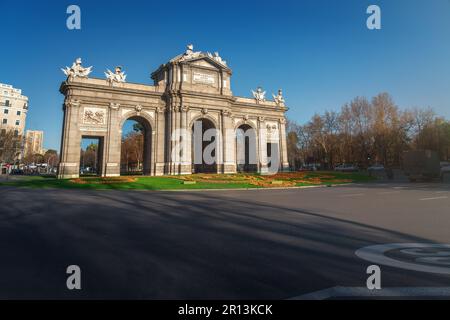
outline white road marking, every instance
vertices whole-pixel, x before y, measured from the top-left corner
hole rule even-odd
[[[450,287],[397,287],[383,288],[379,290],[370,290],[365,287],[347,287],[338,286],[314,292],[287,299],[290,300],[322,300],[332,298],[357,297],[398,297],[400,298],[405,297],[450,297]]]
[[[418,199],[421,201],[437,200],[440,199],[446,199],[449,197],[447,196],[439,196],[441,197],[436,197],[424,198]]]
[[[362,196],[365,194],[363,193],[358,193],[356,194],[352,194],[340,195],[340,197],[351,197],[358,196]]]
[[[397,194],[401,192],[399,191],[388,191],[386,192],[382,192],[378,193],[378,195],[382,195],[393,194]]]
[[[354,253],[361,259],[374,263],[402,269],[431,273],[450,275],[450,267],[445,267],[433,265],[427,265],[416,263],[412,261],[407,261],[399,260],[386,256],[385,253],[391,250],[410,249],[437,249],[450,250],[450,244],[417,243],[392,243],[388,244],[384,244],[365,247],[359,249]]]

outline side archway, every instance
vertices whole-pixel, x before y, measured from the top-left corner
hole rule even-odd
[[[120,173],[122,175],[151,175],[153,166],[153,130],[152,119],[144,115],[131,112],[124,115],[120,124],[121,132],[121,150]],[[124,134],[124,127],[128,124],[129,126],[132,121],[132,129],[128,133]]]

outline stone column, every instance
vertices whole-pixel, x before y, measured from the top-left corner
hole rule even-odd
[[[171,138],[172,126],[173,126],[172,121],[173,116],[172,112],[172,108],[169,101],[165,114],[165,118],[166,116],[165,123],[166,125],[164,134],[165,140],[165,147],[166,145],[165,154],[165,174],[171,175],[171,156],[172,142]]]
[[[165,115],[164,108],[158,106],[155,111],[155,122],[156,128],[153,129],[155,133],[153,137],[152,143],[155,143],[154,151],[156,153],[154,158],[155,160],[155,175],[159,176],[164,175],[165,159],[165,151],[166,153],[165,144]]]
[[[230,110],[226,109],[222,111],[222,129],[223,135],[222,139],[223,151],[223,173],[227,174],[228,173],[236,173],[236,167],[237,169],[236,162],[236,137],[234,129],[234,125],[232,115]]]
[[[224,159],[223,154],[224,156],[224,149],[223,151],[224,145],[223,139],[224,133],[224,129],[223,122],[222,120],[223,116],[222,112],[218,112],[218,128],[216,128],[216,161],[217,173],[220,173],[219,174],[224,172]]]
[[[181,147],[182,152],[180,162],[180,169],[179,174],[192,174],[191,153],[191,136],[190,131],[188,127],[189,123],[188,115],[189,107],[185,106],[180,106],[181,120],[181,135],[180,139]]]
[[[265,117],[261,116],[257,118],[257,132],[255,133],[256,135],[256,152],[257,168],[257,172],[261,172],[261,160],[260,162],[261,157],[261,153],[260,136],[260,132],[263,132],[265,128]]]
[[[280,158],[281,170],[284,171],[289,171],[289,165],[287,151],[286,127],[286,120],[287,119],[283,118],[279,120],[280,128],[280,135],[279,133],[280,139]]]
[[[267,144],[268,142],[267,137],[267,133],[266,122],[265,118],[261,117],[260,116],[258,123],[259,123],[258,134],[259,158],[259,172],[263,174],[267,174],[268,172]]]
[[[66,99],[64,106],[64,120],[63,124],[60,157],[61,157],[58,172],[58,178],[62,179],[73,178],[78,178],[79,176],[80,153],[81,143],[81,136],[78,125],[79,115],[81,105],[80,101],[73,99]]]
[[[167,125],[165,134],[166,140],[166,157],[165,161],[166,165],[166,174],[171,175],[173,170],[172,165],[172,157],[171,153],[172,149],[172,138],[171,136],[173,131],[174,125],[174,117],[172,103],[173,102],[169,101],[166,113],[167,120],[166,118],[166,123]]]
[[[179,128],[179,107],[177,106],[173,106],[172,111],[172,126],[170,134],[171,139],[175,138],[172,140],[170,154],[171,152],[171,160],[170,158],[171,164],[171,175],[175,175],[178,174],[179,168],[179,155],[176,153],[172,153],[175,149],[176,144],[179,143],[179,136],[178,139],[175,135],[177,132],[177,128]]]

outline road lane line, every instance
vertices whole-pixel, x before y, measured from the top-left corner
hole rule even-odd
[[[439,196],[441,197],[436,197],[424,198],[418,199],[421,201],[437,200],[440,199],[448,199],[448,196]]]
[[[364,193],[359,193],[355,194],[352,194],[340,195],[340,197],[351,197],[360,196],[364,196]]]
[[[378,195],[382,195],[393,194],[397,194],[401,192],[399,191],[388,191],[386,192],[382,192],[378,193]]]

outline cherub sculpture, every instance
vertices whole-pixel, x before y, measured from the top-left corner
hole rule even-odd
[[[282,89],[279,89],[277,95],[272,94],[273,97],[276,104],[279,105],[284,105],[285,101],[285,100],[283,96]]]
[[[88,76],[92,71],[92,66],[87,68],[82,67],[82,62],[81,58],[77,58],[70,68],[66,67],[65,69],[61,69],[68,78],[68,80],[72,80],[77,77],[83,78],[87,78]]]
[[[256,91],[256,92],[252,90],[252,93],[254,97],[255,98],[257,103],[264,102],[267,100],[265,99],[266,91],[263,91],[261,87],[258,87]]]
[[[117,66],[114,73],[108,69],[107,68],[107,72],[105,72],[107,79],[111,84],[114,82],[120,83],[124,83],[126,80],[126,74],[122,71],[122,67],[118,66]]]

